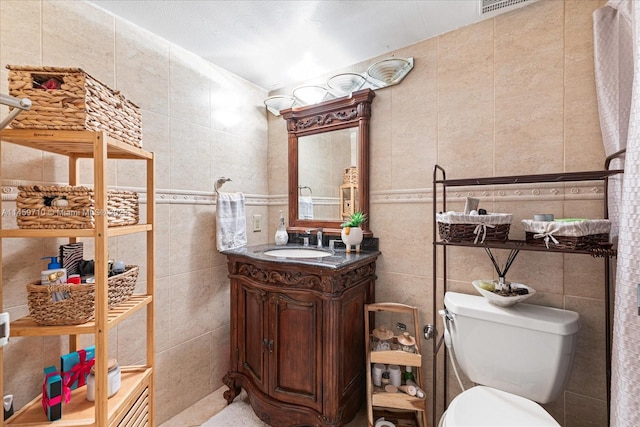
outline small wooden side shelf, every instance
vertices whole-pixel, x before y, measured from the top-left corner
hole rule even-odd
[[[340,187],[340,203],[341,219],[346,220],[354,213],[360,209],[357,204],[358,196],[357,194],[358,190],[358,186],[355,184],[341,184]]]
[[[419,330],[418,308],[396,303],[376,303],[365,305],[365,327],[367,386],[367,401],[368,427],[374,427],[374,420],[373,414],[374,408],[382,410],[386,409],[408,411],[419,427],[428,427],[426,401],[426,395],[421,398],[400,392],[387,392],[382,388],[374,385],[372,379],[372,366],[377,363],[387,365],[410,366],[414,368],[415,381],[424,393],[424,387],[422,377],[422,355],[420,349],[420,340],[416,335],[416,353],[411,353],[399,350],[372,351],[373,340],[371,323],[373,318],[372,314],[376,312],[390,312],[408,315],[412,317],[414,332],[417,335]]]

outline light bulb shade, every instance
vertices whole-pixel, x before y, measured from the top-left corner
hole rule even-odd
[[[386,84],[391,85],[399,83],[404,77],[413,67],[412,61],[402,58],[389,58],[377,62],[373,64],[368,68],[367,73],[369,76]]]
[[[284,95],[276,95],[267,98],[263,101],[266,107],[273,115],[279,116],[281,110],[292,108],[295,104],[296,101],[293,97]]]
[[[301,86],[293,90],[293,95],[300,104],[305,105],[311,105],[319,103],[329,98],[329,92],[327,88],[320,86],[308,85],[310,86]]]
[[[359,90],[363,86],[366,81],[365,77],[359,74],[355,73],[343,73],[334,76],[330,78],[327,82],[327,86],[335,92],[339,96],[345,96],[350,94],[355,91]]]

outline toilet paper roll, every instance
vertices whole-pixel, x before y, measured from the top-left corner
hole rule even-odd
[[[392,422],[385,420],[383,419],[385,418],[380,418],[382,419],[377,420],[375,424],[375,427],[395,427],[395,423],[394,425]]]
[[[389,365],[390,381],[391,384],[397,387],[401,385],[402,377],[400,367],[397,365]]]

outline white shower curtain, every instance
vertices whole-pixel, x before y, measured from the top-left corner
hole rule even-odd
[[[640,52],[640,0],[610,0],[606,6],[594,12],[595,65],[599,112],[605,152],[609,155],[623,148],[627,149],[624,164],[625,173],[611,184],[609,206],[613,233],[617,234],[618,248],[613,332],[611,401],[611,427],[640,426],[640,322],[638,286],[640,286]]]

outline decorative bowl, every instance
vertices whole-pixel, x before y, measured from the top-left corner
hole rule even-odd
[[[511,288],[527,289],[528,293],[527,294],[511,296],[502,296],[490,290],[485,289],[486,285],[497,284],[497,281],[493,280],[474,280],[472,283],[475,289],[492,304],[503,307],[507,307],[523,301],[531,297],[537,292],[532,288],[523,284],[515,283],[511,283]]]

